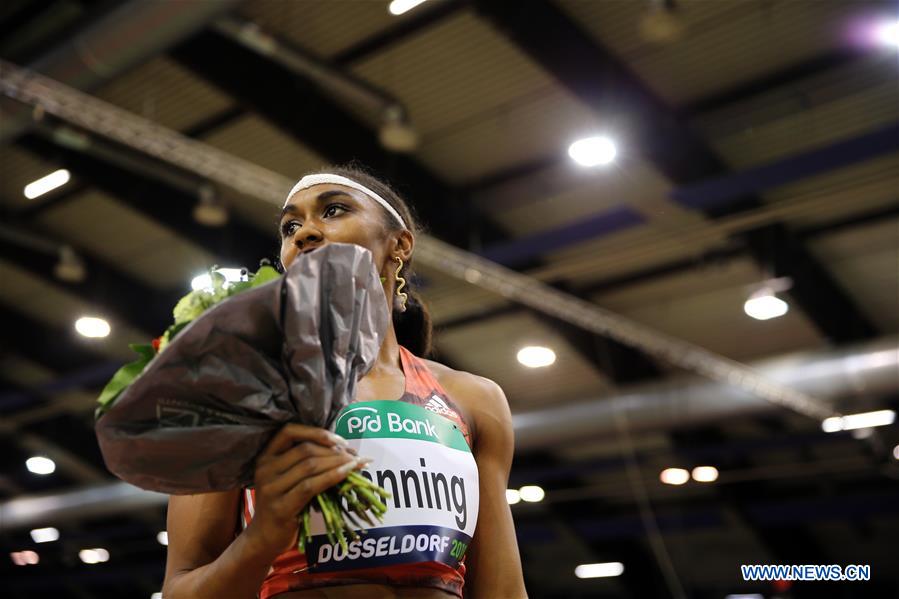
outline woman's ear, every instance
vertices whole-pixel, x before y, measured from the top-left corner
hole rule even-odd
[[[410,231],[404,229],[398,233],[394,239],[394,246],[392,255],[400,257],[404,262],[408,262],[412,255],[414,247],[414,237]]]

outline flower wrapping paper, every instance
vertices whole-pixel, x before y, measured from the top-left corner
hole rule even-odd
[[[96,432],[106,466],[118,477],[141,488],[171,494],[189,494],[226,490],[251,485],[256,458],[279,428],[290,421],[329,429],[338,412],[354,399],[356,382],[370,370],[378,355],[388,324],[388,306],[371,253],[360,246],[334,243],[299,256],[282,278],[236,295],[209,309],[181,331],[97,421]]]

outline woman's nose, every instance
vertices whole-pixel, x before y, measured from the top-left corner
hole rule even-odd
[[[306,244],[320,242],[323,238],[321,231],[316,227],[310,223],[307,222],[295,233],[294,237],[295,243],[301,246]]]

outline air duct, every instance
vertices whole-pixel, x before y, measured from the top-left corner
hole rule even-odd
[[[635,387],[618,394],[514,415],[513,420],[516,436],[516,449],[520,451],[560,445],[586,439],[597,440],[617,436],[619,423],[633,433],[668,430],[773,410],[772,404],[735,386],[696,379],[682,382],[672,381]],[[874,342],[827,351],[796,354],[764,361],[752,365],[763,377],[827,402],[827,408],[834,409],[837,403],[847,403],[881,394],[899,391],[899,338],[889,337]]]
[[[80,33],[46,53],[29,65],[31,69],[82,91],[90,91],[109,80],[187,38],[235,6],[239,0],[220,0],[205,2],[147,2],[143,0],[133,0],[112,10]],[[4,144],[21,134],[27,127],[33,113],[30,107],[19,107],[0,118],[0,144]]]
[[[586,439],[614,438],[618,431],[616,422],[626,422],[632,432],[648,432],[664,430],[774,410],[773,404],[727,385],[695,380],[640,386],[616,395],[513,415],[517,450],[530,450],[561,445]],[[796,354],[765,361],[754,365],[763,375],[831,402],[854,402],[881,394],[899,392],[899,338],[890,337],[872,342],[837,350]],[[128,512],[165,505],[167,495],[142,490],[125,483],[115,482],[49,495],[16,498],[0,504],[0,530],[46,525],[90,516]]]

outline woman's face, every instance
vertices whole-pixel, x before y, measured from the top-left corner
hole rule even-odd
[[[334,242],[357,244],[372,252],[374,261],[383,276],[386,263],[393,260],[394,253],[405,259],[409,259],[401,246],[397,244],[397,235],[388,235],[384,225],[383,210],[379,204],[361,192],[354,189],[335,184],[319,184],[300,191],[292,196],[282,212],[279,227],[281,239],[280,259],[285,269],[291,265],[298,255]]]

